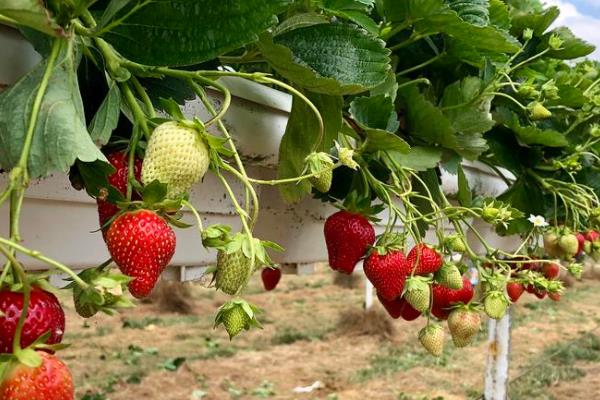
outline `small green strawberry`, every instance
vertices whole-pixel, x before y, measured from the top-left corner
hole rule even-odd
[[[317,153],[312,153],[306,157],[305,162],[307,166],[307,170],[309,174],[318,174],[308,179],[309,181],[314,188],[320,192],[325,193],[330,190],[332,182],[334,162],[329,154],[322,152]]]
[[[219,250],[217,254],[217,263],[215,277],[215,282],[216,288],[221,290],[225,293],[234,296],[245,283],[252,271],[251,261],[243,252],[241,248],[229,253],[225,250]]]
[[[182,125],[180,122],[170,121],[162,124],[155,128],[149,140],[142,168],[142,182],[147,185],[156,180],[167,185],[167,198],[175,198],[189,191],[192,185],[200,181],[207,171],[209,166],[209,152],[200,132],[196,129]]]
[[[448,326],[454,343],[456,347],[464,347],[470,344],[478,332],[481,324],[481,317],[477,311],[464,306],[453,310],[448,317]]]
[[[83,318],[89,318],[95,315],[99,310],[111,316],[116,309],[133,307],[133,303],[123,294],[127,284],[132,278],[122,274],[103,270],[99,268],[83,270],[78,276],[90,286],[86,289],[83,289],[75,282],[69,285],[73,290],[73,299],[76,312]]]
[[[508,305],[508,301],[505,296],[501,291],[494,290],[487,293],[484,300],[484,309],[486,313],[490,318],[497,319],[501,319],[505,315]]]
[[[578,252],[579,244],[576,235],[570,233],[560,236],[558,241],[558,245],[563,252],[563,256],[566,258],[571,258],[575,256]]]
[[[462,288],[463,284],[462,276],[458,267],[454,264],[449,262],[445,262],[441,268],[435,273],[434,280],[441,285],[449,288],[457,290]]]
[[[461,253],[466,251],[466,246],[464,241],[463,238],[456,234],[452,234],[447,237],[444,241],[445,244],[447,248],[451,251]]]
[[[229,335],[230,340],[243,330],[248,330],[254,327],[263,328],[256,318],[256,314],[260,313],[260,310],[255,306],[250,304],[243,300],[231,300],[220,307],[215,318],[215,328],[222,323]]]
[[[540,120],[549,118],[553,115],[552,114],[544,105],[538,102],[534,102],[527,106],[531,114],[530,115],[532,120]]]
[[[482,213],[481,215],[484,220],[489,223],[493,223],[494,221],[498,216],[500,212],[498,208],[490,206],[489,206],[482,208]]]
[[[444,331],[441,325],[436,324],[432,324],[426,326],[420,330],[419,335],[418,333],[419,340],[423,347],[431,354],[438,357],[442,354],[444,346]]]
[[[414,276],[406,279],[403,297],[414,309],[423,312],[429,309],[430,303],[431,291],[429,283],[430,282],[429,278],[418,276]]]

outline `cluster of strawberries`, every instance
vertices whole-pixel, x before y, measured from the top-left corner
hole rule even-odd
[[[19,344],[13,344],[18,323],[24,307],[24,293],[6,290],[0,290],[0,353],[15,355],[20,362],[9,364],[4,370],[4,375],[0,375],[0,399],[7,400],[16,400],[20,399],[35,400],[49,399],[58,400],[72,400],[74,396],[74,388],[71,375],[65,364],[53,354],[53,350],[61,343],[65,329],[65,314],[58,300],[53,294],[34,285],[31,292],[27,313],[20,336]],[[44,350],[34,350],[40,348]]]
[[[398,245],[392,244],[381,246],[374,246],[376,238],[374,228],[366,218],[359,214],[346,211],[340,211],[328,217],[324,229],[330,267],[339,272],[350,274],[361,259],[365,258],[363,266],[365,274],[377,291],[378,298],[391,317],[395,319],[400,318],[411,322],[429,310],[437,318],[443,320],[449,319],[449,326],[455,342],[459,346],[466,346],[478,331],[480,322],[478,312],[467,306],[474,296],[473,286],[467,277],[463,277],[457,266],[450,262],[445,262],[437,251],[423,243],[419,243],[411,249],[406,257]],[[421,342],[433,354],[439,355],[443,346],[443,331],[435,324],[423,329],[420,335]]]

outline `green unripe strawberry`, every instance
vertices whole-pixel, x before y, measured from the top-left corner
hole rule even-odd
[[[508,301],[503,293],[499,291],[490,291],[486,296],[484,300],[484,309],[486,313],[490,318],[497,319],[501,319],[505,315],[508,305]]]
[[[459,236],[455,234],[447,237],[445,240],[446,247],[451,251],[461,253],[466,251],[466,246],[464,240]]]
[[[229,335],[230,340],[243,330],[247,330],[253,327],[262,327],[256,318],[256,314],[259,313],[259,309],[243,300],[232,300],[221,306],[215,319],[215,327],[222,323]]]
[[[442,354],[444,346],[444,331],[441,325],[433,324],[428,325],[421,329],[418,335],[420,342],[427,351],[431,354],[438,357]]]
[[[334,163],[329,154],[322,152],[317,153],[313,153],[306,157],[306,161],[308,168],[308,173],[312,174],[319,173],[309,179],[309,181],[314,188],[318,191],[324,193],[328,192],[331,188],[333,173],[332,168]]]
[[[457,290],[463,288],[463,283],[462,276],[459,269],[455,264],[449,263],[445,263],[435,274],[435,281],[441,285],[451,289]]]
[[[578,251],[579,245],[576,235],[572,234],[565,234],[560,237],[558,241],[558,245],[563,252],[563,254],[566,258],[570,258],[576,255]]]
[[[217,266],[215,276],[215,282],[216,288],[221,290],[225,293],[231,295],[235,295],[241,287],[246,281],[250,273],[251,264],[251,260],[245,256],[242,250],[240,249],[228,254],[225,250],[219,250],[217,256]]]
[[[544,249],[547,254],[552,257],[559,257],[562,252],[558,245],[558,241],[559,239],[558,235],[554,232],[548,232],[543,237]]]
[[[491,223],[496,219],[499,214],[500,210],[498,208],[494,207],[484,207],[481,215],[485,222]]]
[[[229,310],[223,314],[222,322],[226,330],[231,338],[232,338],[238,334],[244,329],[245,329],[249,322],[249,317],[242,308],[238,306],[233,308]]]
[[[153,132],[148,144],[142,168],[142,182],[146,185],[156,180],[167,185],[167,198],[174,198],[189,191],[192,185],[200,181],[205,174],[209,166],[209,152],[200,132],[196,129],[184,126],[177,122],[171,121],[159,125]]]
[[[553,115],[552,114],[549,110],[540,103],[538,102],[534,102],[528,106],[530,112],[530,116],[532,120],[540,120],[549,118]]]
[[[427,278],[416,276],[407,278],[405,284],[404,298],[416,311],[424,312],[429,309],[430,304],[431,290]]]

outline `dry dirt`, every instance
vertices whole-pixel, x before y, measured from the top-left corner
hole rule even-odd
[[[416,340],[416,334],[425,322],[422,318],[413,322],[393,321],[391,331],[384,335],[379,331],[390,330],[379,304],[371,316],[362,319],[362,289],[333,285],[333,273],[323,270],[305,278],[286,274],[275,292],[263,293],[258,277],[251,284],[247,299],[262,308],[264,329],[244,333],[230,342],[222,328],[213,329],[212,322],[216,308],[228,298],[200,285],[190,285],[192,315],[159,311],[158,303],[144,304],[115,316],[97,316],[85,322],[67,305],[68,320],[66,340],[73,345],[61,353],[73,372],[77,389],[77,399],[94,400],[123,400],[128,399],[163,400],[268,399],[387,400],[451,400],[474,399],[481,395],[486,353],[485,331],[480,332],[476,345],[458,350],[447,340],[445,354],[438,361],[425,353]],[[540,386],[536,376],[538,366],[550,347],[570,343],[582,335],[600,335],[600,281],[585,281],[574,286],[560,303],[527,297],[513,307],[514,323],[512,341],[511,378],[522,376],[510,387],[516,391],[512,399],[596,399],[600,393],[600,345],[597,358],[572,361],[580,376],[563,379],[558,372],[556,380]],[[295,393],[293,388],[309,386],[318,381],[320,387],[307,393]],[[356,318],[357,330],[348,325],[348,316]],[[344,329],[337,327],[341,315],[346,315]]]

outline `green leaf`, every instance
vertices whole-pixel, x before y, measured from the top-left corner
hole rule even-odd
[[[564,135],[557,131],[549,129],[543,130],[533,126],[513,126],[512,128],[520,143],[527,145],[542,145],[548,147],[564,147],[568,145],[568,141]]]
[[[519,50],[520,44],[515,38],[493,26],[476,26],[464,21],[454,12],[450,11],[442,14],[434,15],[430,16],[423,20],[415,23],[415,31],[422,35],[429,35],[437,33],[444,33],[454,38],[465,42],[475,49],[487,50],[492,49],[498,53],[513,53]]]
[[[414,21],[414,35],[425,36],[442,33],[461,41],[468,43],[473,49],[492,49],[498,53],[513,53],[519,50],[520,45],[516,39],[494,26],[477,26],[465,21],[445,3],[441,0],[387,0],[385,4],[386,16],[389,20],[401,22]]]
[[[504,1],[500,0],[489,0],[489,13],[490,23],[500,29],[507,31],[509,31],[511,27],[511,19],[509,14],[509,10],[507,5]]]
[[[145,6],[139,6],[140,1],[131,1],[124,7],[119,9],[106,23],[107,27],[137,7],[138,9],[103,35],[122,55],[134,61],[145,64],[178,66],[195,64],[212,59],[222,54],[258,40],[258,34],[276,23],[277,19],[274,15],[287,0],[264,1],[260,0],[231,1],[213,0],[156,0],[147,2]]]
[[[408,143],[396,135],[387,131],[374,129],[370,129],[365,132],[368,140],[367,145],[364,150],[365,152],[388,151],[407,153],[410,149]]]
[[[583,106],[587,101],[586,97],[581,89],[577,87],[568,85],[557,85],[559,92],[558,91],[559,98],[555,100],[547,100],[546,104],[549,106],[561,106],[559,105],[575,108],[579,108]]]
[[[490,111],[491,105],[491,96],[484,97],[480,96],[482,88],[482,81],[477,77],[466,77],[462,81],[458,81],[448,86],[444,91],[441,104],[443,108],[452,107],[443,111],[455,130],[462,133],[469,134],[483,133],[488,131],[494,124]]]
[[[414,86],[410,86],[399,89],[399,95],[403,100],[406,111],[406,120],[411,135],[419,138],[433,145],[440,145],[447,148],[452,149],[467,159],[475,159],[487,149],[486,143],[480,135],[465,135],[457,133],[452,126],[451,122],[444,116],[441,110],[429,101]]]
[[[77,168],[82,179],[87,193],[92,197],[97,197],[101,188],[104,188],[108,190],[107,200],[112,203],[123,200],[124,196],[113,186],[108,181],[108,176],[115,172],[115,168],[109,163],[98,160],[93,162],[85,162],[77,161],[76,164]]]
[[[455,11],[463,20],[477,26],[484,26],[488,25],[490,21],[489,14],[489,4],[488,0],[447,0],[451,9]]]
[[[390,97],[383,95],[368,97],[359,97],[354,99],[350,105],[350,114],[362,129],[378,129],[390,132],[395,132],[399,127],[398,117],[393,103]]]
[[[185,357],[175,357],[177,358],[170,359],[166,361],[163,365],[163,367],[165,370],[173,372],[176,371],[185,363],[186,359]]]
[[[457,172],[458,172],[458,189],[457,198],[460,204],[465,207],[469,207],[472,202],[472,193],[467,178],[463,169],[462,165],[459,165]]]
[[[45,7],[43,2],[38,0],[0,0],[0,15],[13,19],[20,25],[27,26],[52,36],[65,36],[66,34],[63,29],[54,19]]]
[[[525,11],[521,11],[515,8],[511,9],[512,25],[510,32],[515,36],[520,37],[525,29],[528,28],[533,30],[536,36],[541,36],[552,24],[556,20],[560,14],[559,8],[555,6],[548,8],[542,12],[538,12],[534,13]]]
[[[117,126],[120,113],[120,92],[117,85],[113,80],[109,84],[109,90],[105,98],[90,123],[88,128],[92,139],[97,146],[102,146],[108,143],[113,131]]]
[[[337,95],[356,94],[377,86],[385,81],[390,67],[389,50],[385,48],[385,43],[357,27],[343,24],[321,24],[297,29],[273,38],[267,34],[261,36],[259,46],[264,56],[277,72],[294,83],[313,92]]]
[[[323,3],[324,7],[327,8],[339,10],[352,10],[364,12],[370,12],[375,4],[375,0],[324,0]]]
[[[548,45],[547,43],[551,35],[554,34],[561,38],[564,42],[559,50],[552,50],[548,52],[548,56],[559,59],[568,60],[586,56],[594,52],[595,46],[583,40],[576,37],[569,28],[564,27],[560,27],[551,31],[544,35],[544,40],[538,49],[539,50],[545,49]]]
[[[370,90],[370,95],[372,96],[383,95],[387,96],[391,98],[392,102],[394,102],[397,96],[398,84],[396,80],[396,74],[390,70],[387,75],[386,80],[381,84],[375,87]]]
[[[564,147],[569,144],[565,135],[560,132],[550,129],[540,129],[533,125],[521,126],[518,118],[515,113],[504,108],[499,108],[496,118],[499,122],[512,129],[519,143],[523,145],[542,145],[548,147]]]
[[[79,59],[75,54],[72,41],[64,44],[49,78],[47,90],[43,98],[34,133],[29,161],[29,171],[32,178],[44,177],[55,171],[66,172],[76,159],[86,162],[98,160],[106,161],[105,157],[96,147],[86,129],[82,100],[80,95],[76,72]],[[14,85],[0,94],[0,165],[7,170],[13,168],[17,163],[23,146],[23,142],[35,96],[47,65],[47,60],[44,60]]]
[[[366,30],[372,35],[377,36],[379,29],[379,25],[370,17],[362,12],[358,11],[346,10],[335,10],[327,8],[324,11],[330,14],[353,22],[360,26]]]
[[[388,20],[393,21],[403,22],[406,20],[416,20],[425,18],[429,16],[439,14],[449,9],[443,0],[404,0],[400,1],[396,0],[384,0],[385,15]]]
[[[324,15],[312,12],[310,13],[296,14],[285,20],[280,24],[273,30],[273,37],[296,29],[310,26],[320,24],[327,24],[330,22],[328,17]]]
[[[318,136],[319,128],[317,120],[311,109],[299,97],[294,97],[292,109],[285,133],[281,141],[279,152],[279,161],[278,178],[282,179],[300,176],[305,168],[305,158],[313,149],[314,144]],[[323,142],[317,151],[329,151],[342,125],[342,113],[343,101],[341,97],[309,93],[308,97],[320,111],[325,125],[325,132]],[[279,186],[282,198],[287,202],[297,202],[310,192],[312,186],[306,181],[283,185]]]
[[[388,154],[394,159],[396,163],[403,167],[413,169],[417,171],[424,171],[436,167],[441,160],[442,152],[440,148],[421,146],[413,146],[407,153],[403,153],[396,151],[388,151]]]

